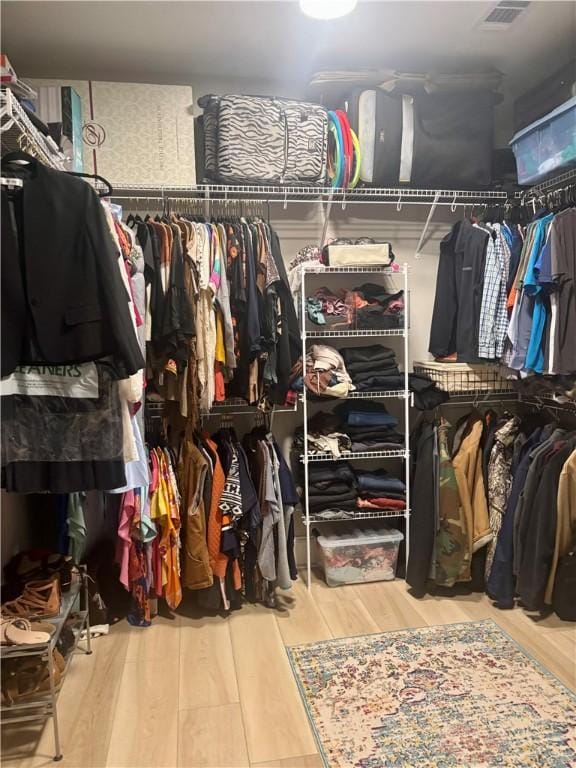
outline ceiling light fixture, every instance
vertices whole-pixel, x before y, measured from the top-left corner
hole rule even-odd
[[[300,9],[306,15],[316,19],[324,20],[328,20],[342,17],[352,12],[357,4],[357,0],[299,0]]]

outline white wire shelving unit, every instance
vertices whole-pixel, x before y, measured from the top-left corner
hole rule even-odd
[[[352,517],[338,517],[332,518],[315,515],[310,515],[309,519],[311,524],[320,523],[346,522],[362,520],[391,519],[396,519],[400,516],[404,516],[404,511],[390,510],[385,509],[381,510],[375,509],[357,509]]]
[[[315,524],[358,521],[359,520],[394,519],[405,518],[405,561],[407,566],[409,556],[410,476],[409,420],[412,397],[409,387],[409,331],[410,319],[409,284],[409,268],[407,264],[388,266],[329,267],[320,269],[316,266],[303,263],[302,268],[300,315],[301,320],[302,359],[305,366],[308,339],[328,338],[365,337],[387,337],[394,336],[403,338],[404,378],[404,389],[350,393],[347,397],[360,399],[397,398],[403,401],[404,429],[404,445],[396,449],[372,451],[343,452],[337,457],[330,453],[311,453],[308,448],[308,404],[318,401],[312,397],[309,401],[305,385],[301,399],[303,407],[304,451],[300,456],[304,471],[304,503],[303,520],[306,532],[306,553],[307,587],[311,589],[312,558],[311,553],[311,526]],[[307,329],[306,297],[306,277],[328,274],[357,274],[370,273],[385,278],[402,277],[404,297],[404,321],[402,328],[378,330],[374,329],[332,331],[328,329],[315,331]],[[403,459],[406,490],[405,509],[357,509],[350,516],[330,517],[309,513],[309,463],[321,462],[375,460]],[[336,403],[343,400],[334,398]]]
[[[404,398],[405,394],[405,390],[394,390],[370,391],[366,392],[362,391],[353,391],[348,394],[348,399],[371,399],[394,398]]]
[[[395,450],[390,450],[343,452],[337,457],[330,453],[306,453],[301,455],[301,461],[311,463],[309,462],[341,461],[359,459],[397,458],[405,458],[407,452],[403,449]]]
[[[328,330],[308,331],[307,334],[309,338],[319,338],[323,337],[330,338],[343,338],[376,336],[380,337],[385,336],[403,336],[404,332],[400,329],[384,329],[380,330],[370,329],[360,329],[334,330],[326,329]]]
[[[0,91],[0,130],[2,146],[2,155],[14,150],[22,150],[37,158],[44,164],[57,170],[65,170],[66,158],[52,138],[42,133],[33,123],[10,88],[2,87]]]

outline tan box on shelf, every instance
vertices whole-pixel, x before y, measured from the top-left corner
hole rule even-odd
[[[352,245],[344,244],[328,245],[328,259],[330,267],[349,266],[388,266],[390,262],[390,243],[364,243]]]
[[[192,186],[196,184],[195,164],[193,108],[193,95],[191,86],[173,86],[149,84],[67,80],[33,80],[33,87],[52,86],[72,86],[81,97],[83,121],[82,132],[84,172],[101,174],[114,186],[125,184],[155,187],[164,186]]]

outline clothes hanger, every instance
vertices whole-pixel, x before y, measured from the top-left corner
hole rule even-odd
[[[37,158],[21,149],[17,150],[13,150],[2,157],[1,161],[2,165],[12,163],[36,165],[39,162]]]
[[[102,191],[96,190],[99,197],[113,197],[114,193],[113,187],[107,179],[98,174],[93,174],[81,172],[71,171],[66,171],[67,174],[73,176],[81,178],[92,179],[100,182],[106,186],[108,190]]]

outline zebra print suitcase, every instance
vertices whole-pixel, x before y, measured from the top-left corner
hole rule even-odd
[[[326,109],[319,105],[278,98],[236,95],[217,96],[209,95],[201,98],[198,103],[204,109],[205,171],[207,178],[224,183],[269,184],[325,184],[327,171],[328,118]]]

